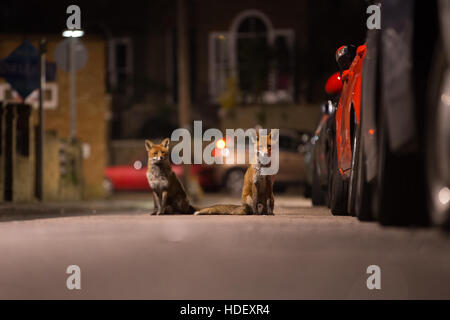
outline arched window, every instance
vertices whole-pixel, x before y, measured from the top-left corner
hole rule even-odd
[[[274,29],[270,19],[259,10],[244,10],[234,18],[228,32],[214,32],[210,34],[209,54],[210,62],[210,93],[212,101],[217,102],[219,96],[227,89],[227,83],[236,83],[240,92],[239,103],[245,104],[266,103],[277,103],[283,101],[292,102],[293,94],[293,48],[294,34],[292,30],[284,30]],[[230,82],[230,77],[235,80]]]
[[[268,81],[270,65],[270,45],[268,37],[268,29],[263,20],[259,16],[251,15],[241,21],[237,30],[236,37],[237,73],[239,88],[242,94],[242,102],[262,102],[263,93],[268,90]]]

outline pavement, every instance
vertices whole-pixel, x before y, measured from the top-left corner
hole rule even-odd
[[[27,215],[25,205],[14,206],[22,217],[15,220],[4,205],[0,209],[7,217],[0,224],[0,299],[278,299],[450,299],[450,237],[436,229],[386,228],[374,223],[362,223],[351,217],[334,217],[326,207],[312,207],[310,201],[297,195],[277,195],[274,216],[208,216],[174,215],[150,216],[145,212],[153,205],[146,195],[123,194],[104,202],[73,203],[62,213],[56,214],[65,204],[28,205],[30,211],[42,209],[40,215]],[[69,275],[65,272],[69,265],[78,265],[81,271],[81,290],[70,290],[65,286]],[[379,265],[381,289],[369,290],[367,286],[367,268],[372,265]],[[239,203],[239,198],[216,194],[207,196],[198,204],[203,206],[215,203]],[[44,216],[50,207],[54,209],[55,214]]]

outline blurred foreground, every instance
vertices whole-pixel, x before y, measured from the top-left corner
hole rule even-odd
[[[78,214],[72,212],[71,216],[0,223],[0,253],[5,259],[0,259],[0,299],[21,298],[48,299],[52,298],[73,299],[217,299],[323,299],[374,298],[385,299],[450,298],[450,288],[446,284],[450,282],[450,239],[436,230],[418,229],[384,228],[372,223],[360,223],[354,217],[333,217],[325,207],[312,207],[309,200],[288,194],[276,196],[275,216],[152,216],[145,214],[145,207],[120,210],[120,205],[132,203],[151,206],[150,197],[140,194],[120,194],[111,201],[118,206],[112,216],[107,210]],[[67,290],[66,285],[66,267],[73,264],[81,267],[81,290]],[[381,290],[367,290],[367,266],[376,264],[381,267]],[[220,203],[236,203],[237,199],[218,194],[207,194],[201,204]]]

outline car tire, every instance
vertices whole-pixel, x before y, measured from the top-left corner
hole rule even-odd
[[[245,171],[241,169],[231,169],[231,170],[227,172],[225,179],[224,184],[226,191],[233,195],[233,196],[237,196],[242,194],[242,190],[244,179]]]
[[[313,170],[313,180],[311,192],[312,194],[311,199],[312,197],[312,203],[314,206],[318,206],[325,205],[326,203],[325,198],[325,194],[320,183],[319,176],[318,174],[316,165],[314,165]]]
[[[363,141],[360,141],[360,144],[357,156],[358,156],[358,162],[356,178],[355,185],[354,206],[353,208],[355,216],[361,221],[372,221],[373,219],[371,209],[372,211],[371,198],[371,189],[372,185],[366,181],[366,170],[364,152],[364,148]]]
[[[355,216],[354,210],[355,198],[356,189],[356,185],[358,170],[360,164],[359,160],[360,138],[360,126],[356,125],[356,129],[354,135],[352,143],[352,154],[351,171],[350,176],[348,194],[347,209],[348,215]]]
[[[420,159],[420,155],[416,154],[397,155],[392,152],[389,147],[387,131],[387,120],[385,114],[381,111],[378,132],[378,138],[377,179],[376,186],[374,190],[374,215],[381,225],[396,226],[419,225],[426,225],[425,213],[426,211],[424,197],[425,192],[423,189],[423,163]]]
[[[336,141],[335,134],[336,129],[335,128],[335,116],[334,113],[331,119],[331,124],[327,132],[328,136],[327,142],[328,144],[328,150],[326,155],[327,161],[328,176],[327,191],[327,196],[326,200],[328,208],[332,209],[331,208],[332,183],[333,179],[334,167],[334,150]]]
[[[450,159],[450,110],[448,106],[450,102],[450,68],[449,63],[446,59],[444,49],[440,40],[438,41],[433,59],[429,82],[428,97],[428,114],[426,132],[426,166],[428,198],[428,206],[431,222],[448,230],[450,229],[450,169],[449,165]],[[447,97],[447,101],[443,100]]]
[[[338,163],[337,160],[337,156],[336,143],[335,141],[333,152],[333,168],[331,185],[330,206],[331,211],[333,215],[347,215],[348,186],[348,181],[345,181],[339,171]]]
[[[304,186],[304,194],[303,194],[305,198],[311,198],[312,196],[312,186],[310,184],[306,183]]]

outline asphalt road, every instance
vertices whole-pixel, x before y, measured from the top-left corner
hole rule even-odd
[[[327,208],[312,208],[308,200],[288,196],[276,198],[276,216],[153,216],[132,211],[115,214],[88,215],[5,222],[0,222],[0,299],[20,298],[61,299],[325,299],[398,299],[450,299],[450,237],[434,229],[418,229],[384,228],[372,223],[361,223],[350,217],[332,217]],[[66,267],[77,264],[81,269],[81,290],[67,290],[66,285]],[[366,272],[368,265],[378,265],[381,270],[381,290],[369,290],[365,282],[369,276]],[[230,199],[209,197],[204,203]]]

